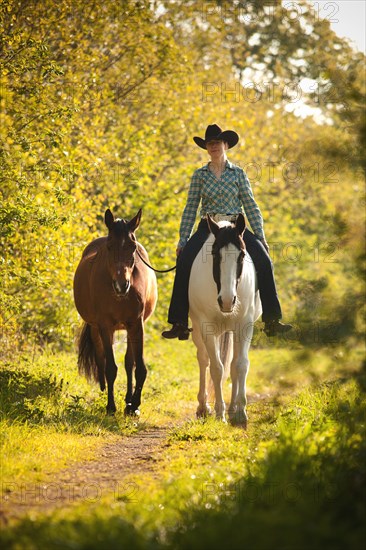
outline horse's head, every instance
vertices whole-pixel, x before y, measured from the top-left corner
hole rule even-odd
[[[245,220],[243,214],[239,214],[234,226],[219,226],[208,214],[207,219],[209,228],[215,238],[212,248],[213,262],[213,277],[217,286],[218,296],[217,300],[221,311],[224,313],[232,313],[237,301],[237,289],[240,278],[242,274],[245,251],[245,246],[243,238],[243,234],[245,229]]]
[[[137,248],[136,238],[134,232],[139,225],[142,211],[140,209],[135,217],[128,221],[121,219],[115,219],[111,211],[108,208],[105,213],[105,223],[109,231],[107,241],[108,268],[112,279],[113,289],[119,297],[126,296],[130,288],[132,272],[135,264],[135,252]]]

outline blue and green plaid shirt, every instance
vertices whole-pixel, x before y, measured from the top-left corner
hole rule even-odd
[[[191,234],[195,221],[199,205],[202,200],[200,213],[201,217],[205,217],[207,213],[212,214],[234,215],[243,211],[242,207],[253,231],[258,238],[264,238],[263,219],[259,208],[254,198],[250,183],[243,169],[227,161],[226,167],[219,180],[215,176],[209,169],[208,164],[194,172],[189,189],[187,201],[182,217],[180,228],[180,239],[178,245],[180,247],[184,247]]]

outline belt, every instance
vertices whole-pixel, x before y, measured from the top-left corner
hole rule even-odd
[[[212,213],[214,214],[210,214],[210,216],[215,222],[226,221],[234,223],[236,222],[238,215],[239,214],[226,214]],[[203,216],[204,220],[206,217],[207,216]]]

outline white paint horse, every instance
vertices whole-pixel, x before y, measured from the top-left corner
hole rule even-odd
[[[225,365],[231,359],[230,373],[232,385],[232,393],[228,413],[231,422],[246,427],[247,422],[246,403],[246,379],[249,367],[249,359],[248,354],[253,333],[254,323],[260,315],[262,310],[256,280],[256,274],[253,262],[245,249],[243,238],[245,227],[244,216],[240,213],[234,226],[226,221],[217,223],[207,216],[208,224],[211,232],[201,252],[194,261],[190,275],[189,292],[190,313],[193,329],[192,336],[197,349],[197,357],[200,369],[200,382],[199,386],[197,416],[205,416],[211,412],[207,401],[206,372],[209,367],[215,393],[215,410],[217,418],[225,421],[225,406],[222,387]],[[229,332],[233,343],[232,358],[222,351],[222,341]]]

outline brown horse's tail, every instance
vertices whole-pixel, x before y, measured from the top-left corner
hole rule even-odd
[[[101,389],[105,390],[105,384],[104,365],[98,365],[95,344],[92,337],[91,326],[85,322],[82,327],[78,342],[78,366],[79,374],[85,375],[88,380],[92,380],[100,384]]]

